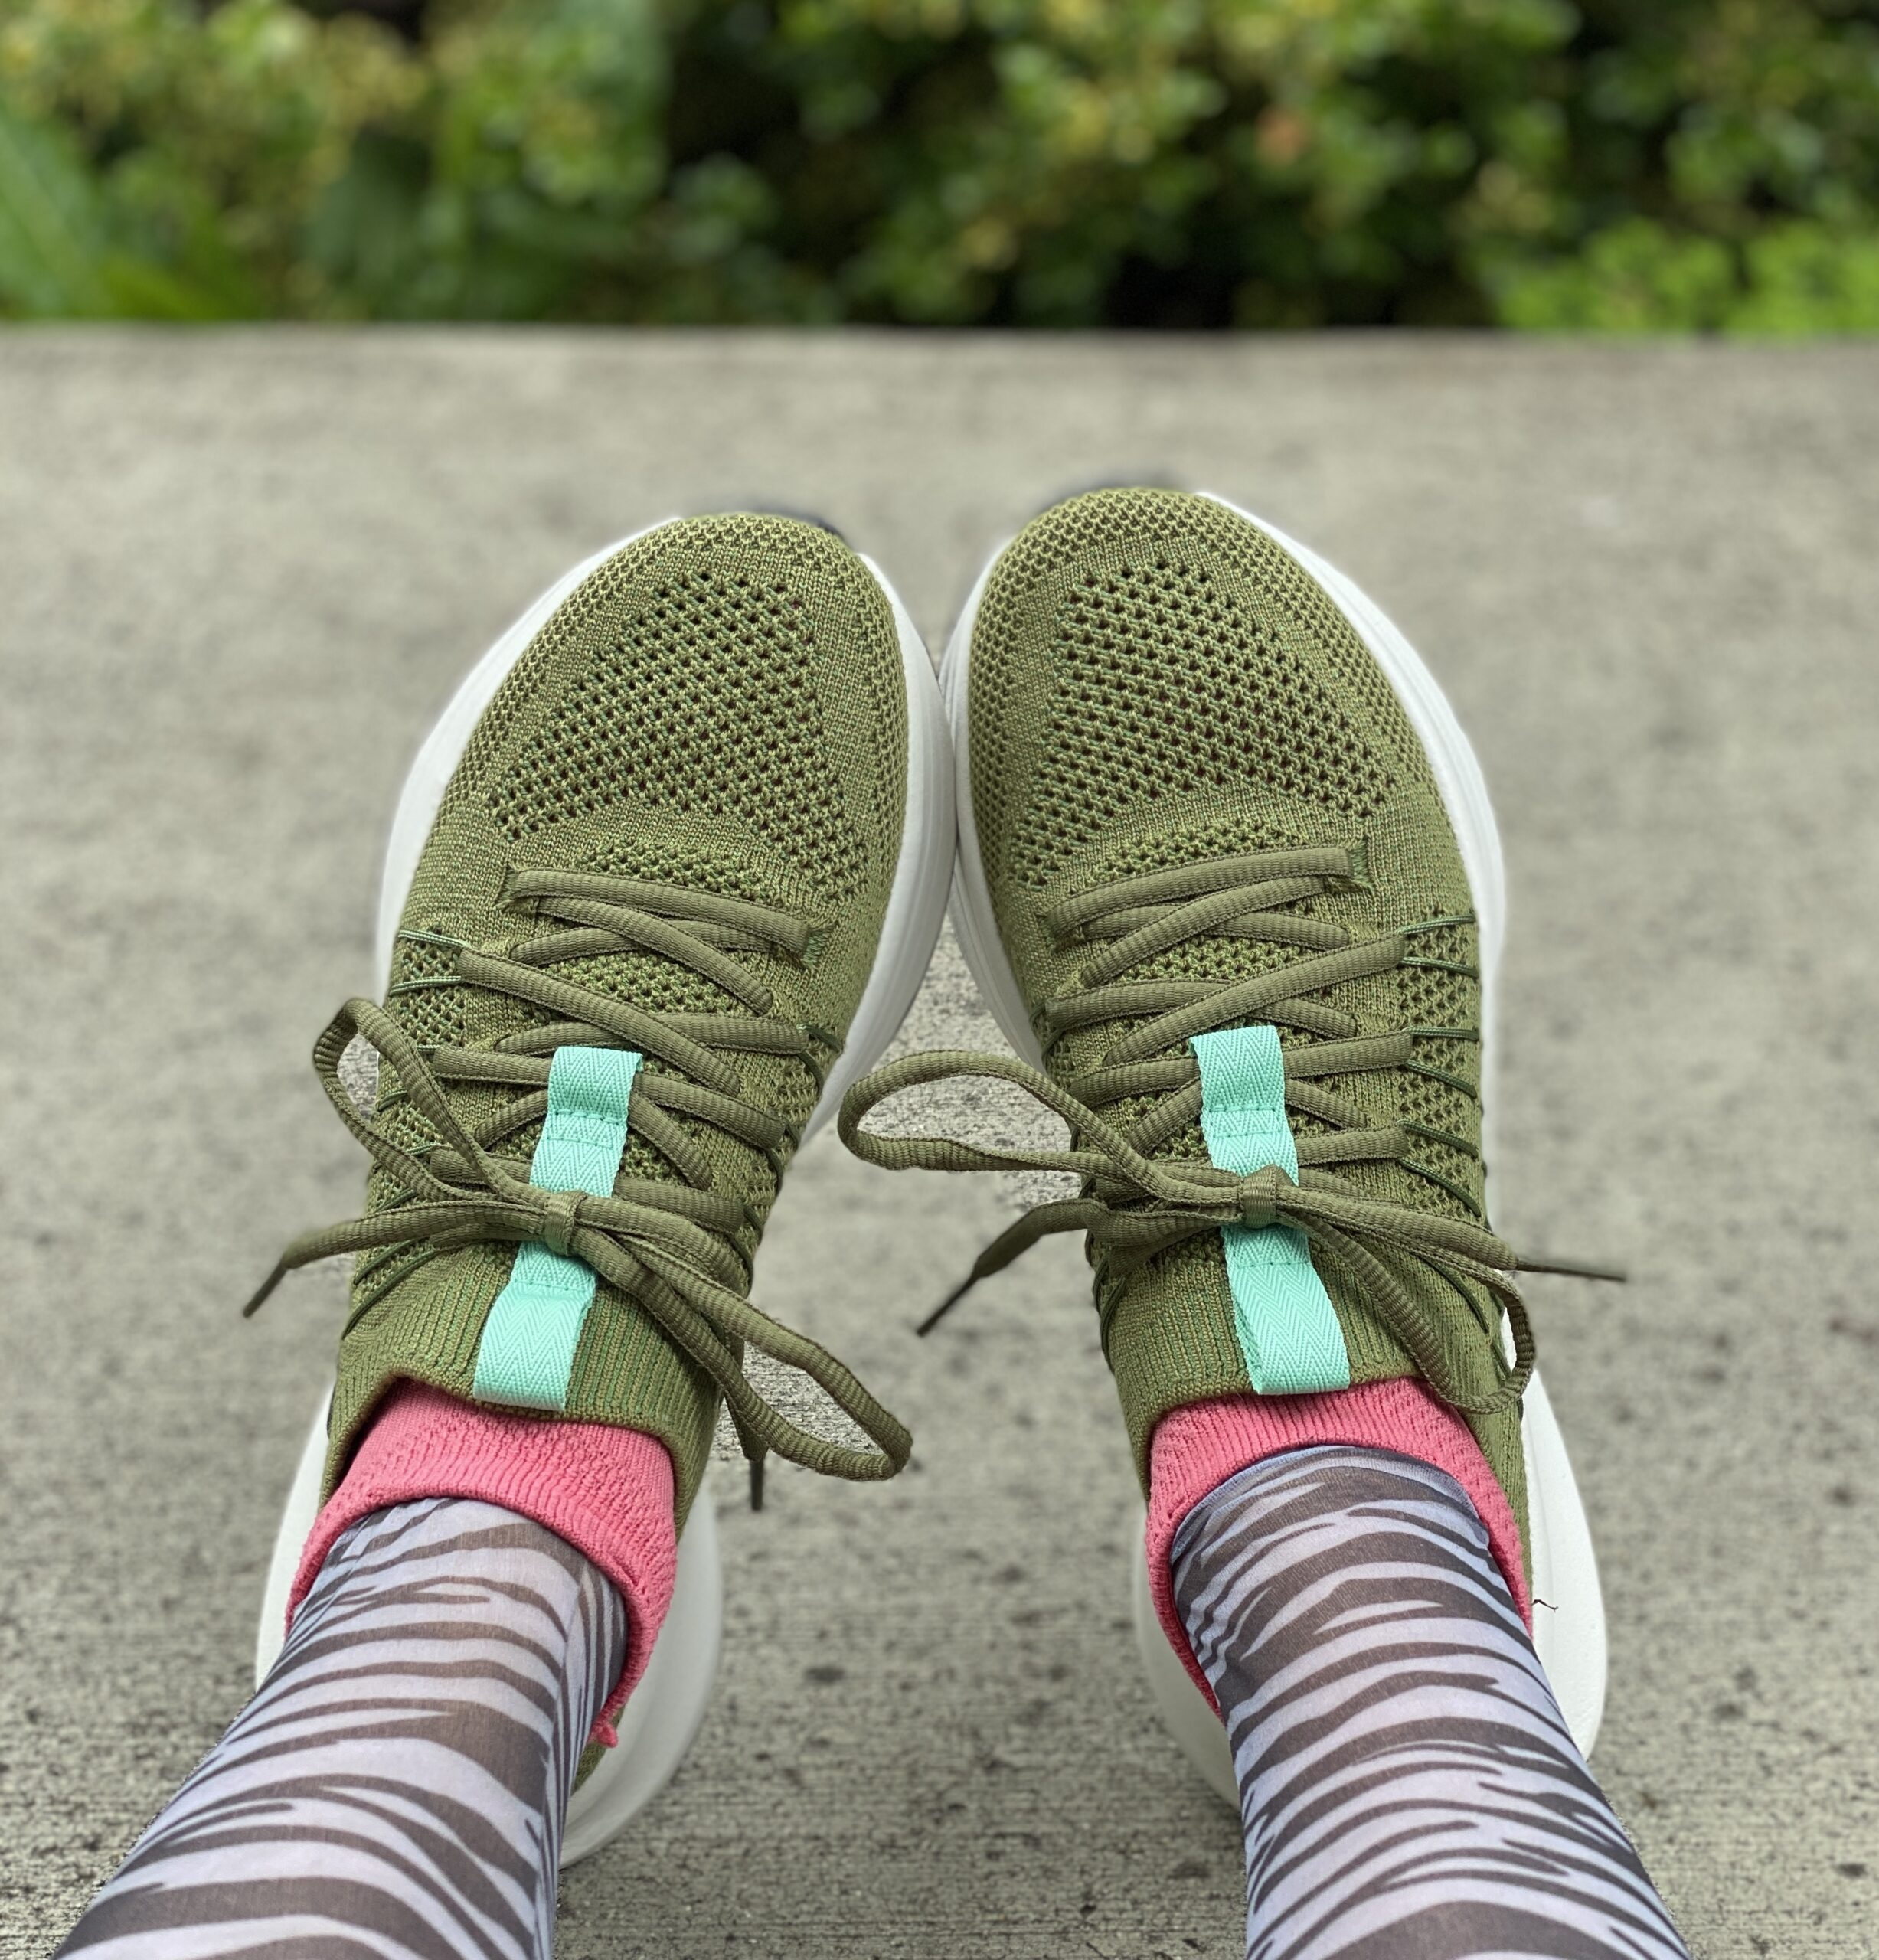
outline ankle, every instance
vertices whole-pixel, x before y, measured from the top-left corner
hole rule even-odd
[[[321,1511],[302,1553],[289,1604],[289,1625],[340,1535],[362,1517],[393,1505],[436,1496],[478,1499],[533,1521],[577,1550],[611,1581],[626,1607],[628,1628],[624,1664],[594,1720],[593,1740],[610,1741],[612,1723],[644,1671],[671,1599],[678,1566],[672,1465],[665,1448],[645,1434],[605,1424],[552,1421],[466,1403],[423,1383],[405,1383],[385,1402],[334,1493]]]
[[[1517,1522],[1504,1492],[1465,1422],[1416,1380],[1404,1378],[1320,1393],[1281,1396],[1234,1396],[1190,1405],[1166,1416],[1155,1429],[1151,1449],[1151,1481],[1145,1541],[1149,1585],[1158,1621],[1189,1674],[1211,1702],[1214,1690],[1194,1656],[1175,1598],[1171,1558],[1177,1534],[1196,1506],[1237,1473],[1268,1459],[1301,1449],[1333,1446],[1381,1451],[1429,1465],[1459,1485],[1484,1527],[1493,1557],[1523,1622],[1531,1628],[1531,1603]]]

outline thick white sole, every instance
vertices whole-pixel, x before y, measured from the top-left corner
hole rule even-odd
[[[909,750],[904,831],[877,954],[849,1034],[805,1132],[806,1140],[834,1115],[848,1086],[879,1060],[897,1033],[926,974],[945,915],[955,835],[953,766],[946,717],[926,651],[897,593],[873,560],[861,560],[890,603],[897,629],[908,711]],[[703,1720],[715,1679],[724,1617],[716,1515],[707,1481],[693,1505],[679,1547],[675,1592],[646,1670],[616,1723],[619,1740],[572,1798],[566,1820],[560,1863],[566,1867],[607,1843],[663,1787],[681,1762]],[[469,672],[424,742],[404,783],[390,833],[377,914],[376,970],[380,993],[387,983],[396,933],[412,878],[448,782],[485,708],[541,628],[584,579],[620,550],[671,519],[625,537],[577,565],[540,597]],[[325,1454],[328,1390],[322,1396],[277,1528],[256,1640],[256,1682],[259,1685],[282,1649],[291,1583],[315,1517]]]
[[[1498,834],[1480,766],[1441,690],[1401,632],[1350,579],[1273,525],[1221,498],[1203,492],[1256,525],[1305,567],[1328,592],[1383,668],[1425,749],[1456,837],[1477,909],[1482,983],[1484,1153],[1490,1164],[1494,1011],[1505,919],[1505,876]],[[1589,1755],[1602,1719],[1606,1677],[1606,1636],[1602,1599],[1589,1527],[1562,1437],[1544,1385],[1536,1375],[1527,1393],[1523,1424],[1538,1651],[1576,1742]],[[994,553],[970,593],[942,661],[940,682],[951,724],[956,776],[959,839],[951,905],[955,930],[969,969],[1005,1037],[1018,1055],[1036,1065],[1042,1059],[1015,976],[999,942],[972,815],[967,705],[971,639],[985,586],[1001,553]],[[1237,1805],[1237,1783],[1223,1726],[1173,1650],[1152,1607],[1144,1558],[1131,1556],[1132,1617],[1138,1646],[1161,1717],[1201,1775],[1229,1803]]]

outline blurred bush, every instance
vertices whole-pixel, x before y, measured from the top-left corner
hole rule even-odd
[[[0,0],[0,309],[21,315],[903,322],[1183,326],[1494,322],[1523,328],[1804,332],[1879,328],[1879,0]]]

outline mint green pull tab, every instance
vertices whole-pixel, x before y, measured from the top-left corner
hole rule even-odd
[[[509,1279],[492,1305],[479,1344],[473,1392],[479,1400],[557,1412],[564,1409],[576,1350],[596,1289],[596,1276],[586,1263],[531,1240],[518,1246]],[[547,1110],[531,1165],[530,1183],[545,1190],[609,1195],[626,1148],[632,1086],[642,1057],[636,1051],[566,1046],[555,1050],[551,1063]]]
[[[1348,1387],[1351,1383],[1347,1348],[1330,1298],[1312,1263],[1305,1234],[1281,1224],[1256,1228],[1231,1223],[1222,1228],[1237,1337],[1252,1385],[1261,1394],[1294,1393]],[[1295,1180],[1299,1172],[1296,1146],[1285,1110],[1282,1053],[1276,1028],[1263,1024],[1192,1037],[1190,1044],[1199,1064],[1202,1089],[1201,1129],[1214,1165],[1240,1176],[1276,1165]]]

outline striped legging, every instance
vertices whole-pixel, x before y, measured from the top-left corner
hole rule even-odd
[[[386,1955],[388,1960],[544,1960],[551,1950],[561,1823],[583,1742],[623,1658],[626,1620],[618,1593],[580,1554],[538,1524],[482,1502],[434,1498],[375,1513],[350,1528],[329,1555],[263,1687],[143,1837],[58,1951],[96,1960],[197,1960],[242,1955],[291,1960]]]
[[[1547,1960],[1688,1960],[1686,1952],[1628,1840],[1573,1744],[1469,1500],[1446,1472],[1387,1452],[1324,1446],[1269,1459],[1223,1483],[1184,1520],[1172,1553],[1177,1604],[1229,1726],[1246,1837],[1250,1960],[1453,1960],[1484,1955],[1546,1956]]]
[[[1183,1522],[1172,1556],[1178,1602],[1227,1720],[1240,1788],[1247,1848],[1249,1960],[1456,1960],[1492,1955],[1577,1960],[1688,1960],[1684,1947],[1567,1732],[1468,1498],[1443,1472],[1383,1452],[1322,1448],[1269,1459],[1221,1485]],[[133,1850],[60,1951],[100,1960],[206,1960],[209,1958],[547,1960],[562,1818],[581,1741],[623,1658],[624,1613],[611,1586],[576,1552],[538,1526],[484,1504],[435,1499],[374,1514],[339,1540],[263,1689]]]

